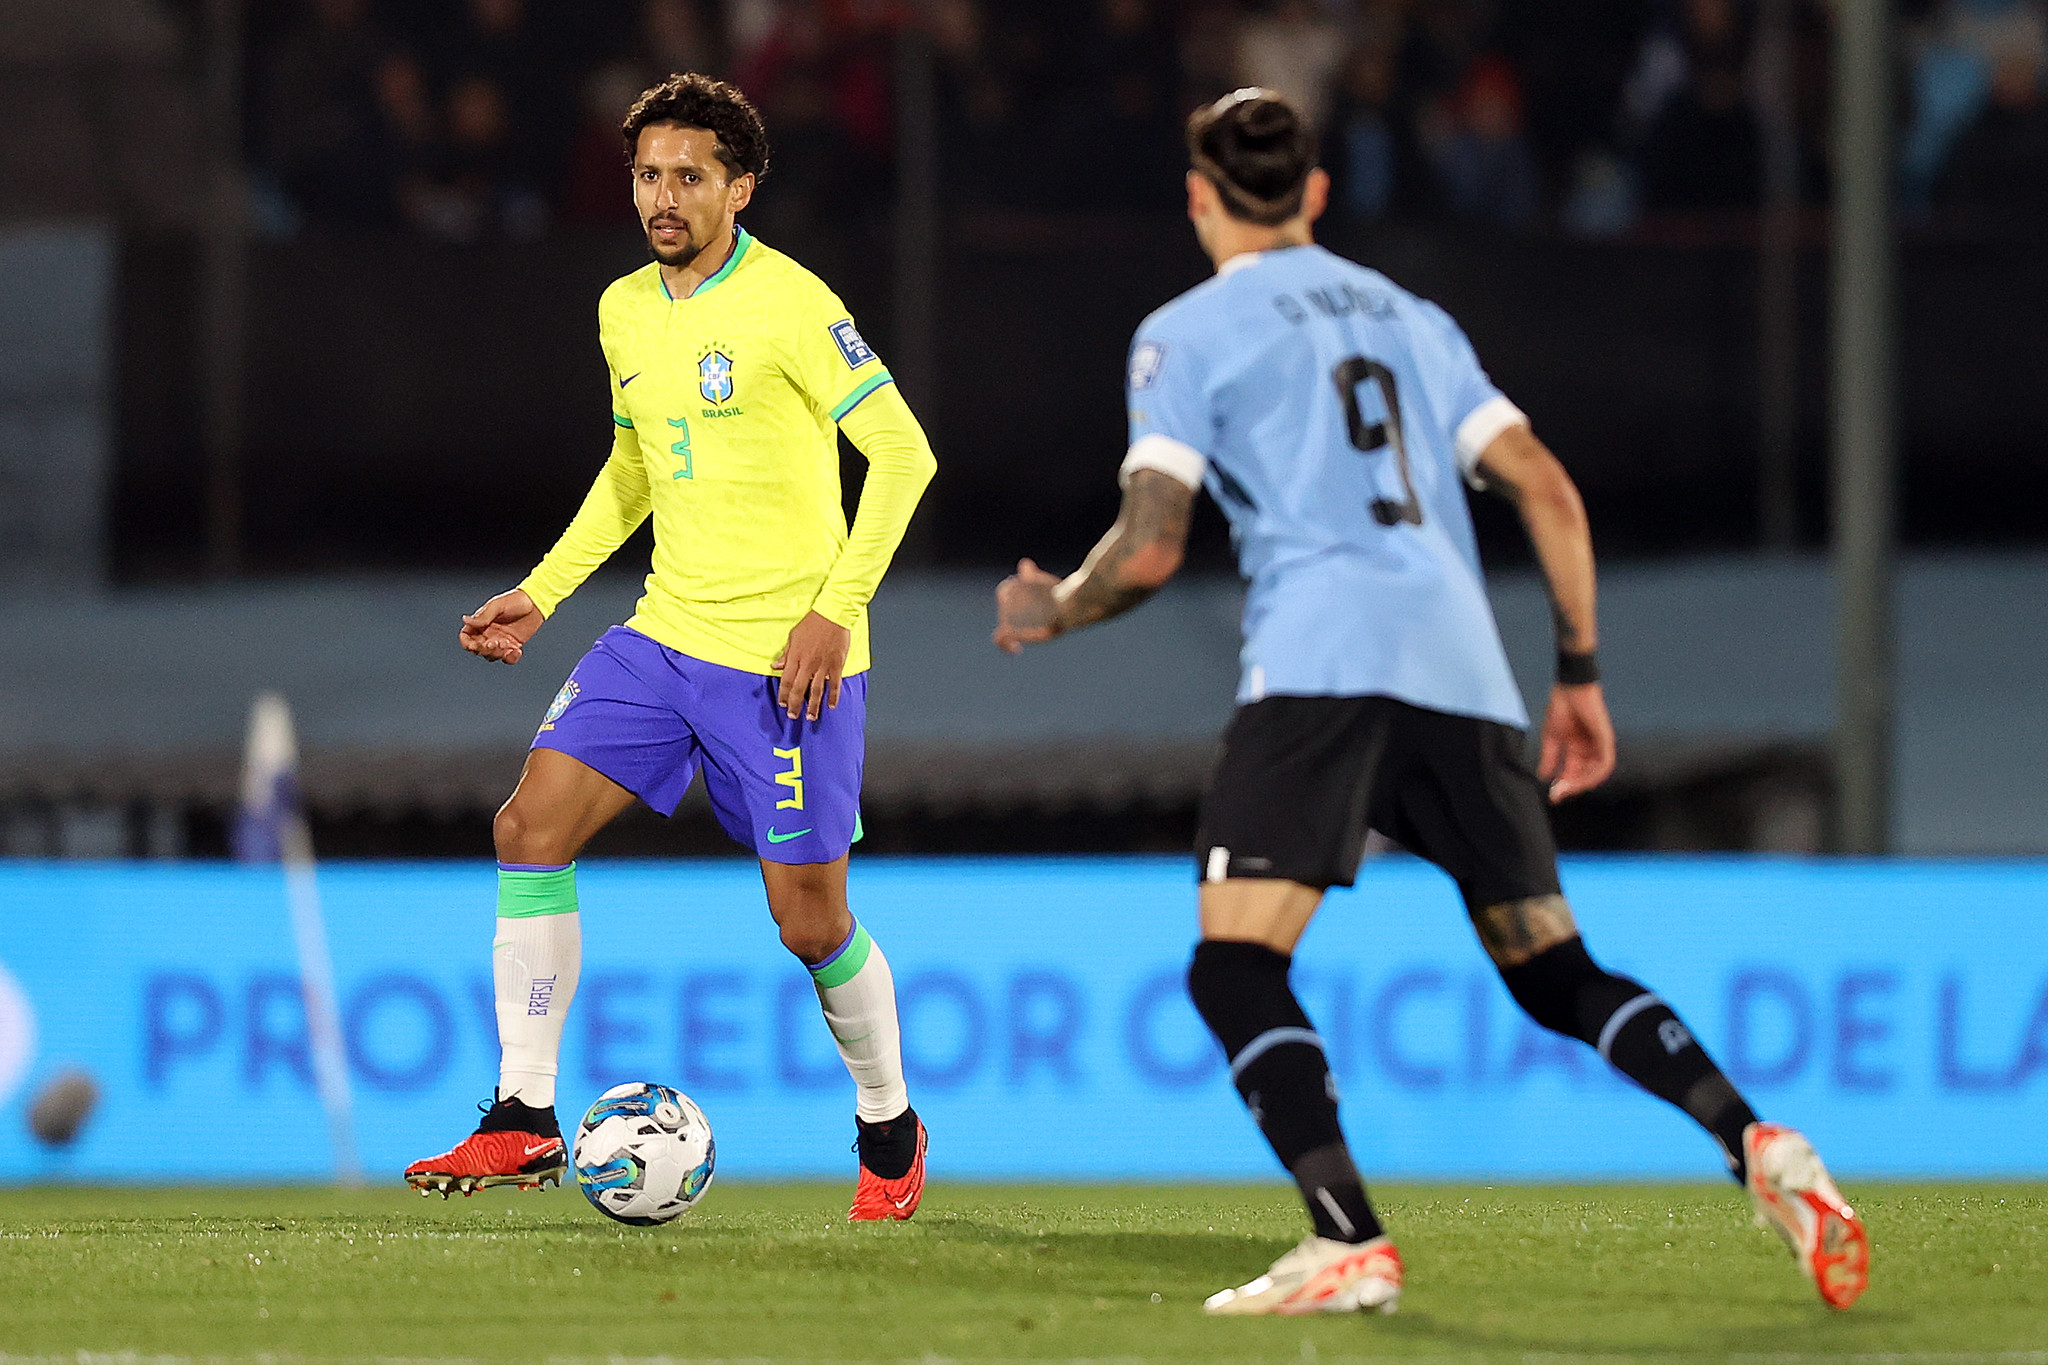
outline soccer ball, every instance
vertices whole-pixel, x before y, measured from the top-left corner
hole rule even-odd
[[[572,1157],[577,1184],[592,1205],[610,1218],[637,1226],[654,1226],[689,1212],[710,1187],[716,1150],[710,1125],[698,1106],[680,1091],[653,1083],[638,1082],[619,1085],[605,1092],[583,1117],[576,1135]]]

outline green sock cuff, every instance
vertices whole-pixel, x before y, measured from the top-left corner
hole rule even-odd
[[[518,918],[575,913],[578,909],[574,862],[566,867],[550,871],[525,871],[500,868],[497,913],[500,918]]]
[[[809,968],[817,986],[828,989],[842,985],[853,978],[864,966],[873,947],[872,941],[864,927],[856,921],[853,930],[846,943],[823,962]]]

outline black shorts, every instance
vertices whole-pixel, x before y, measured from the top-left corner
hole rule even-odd
[[[1560,892],[1545,789],[1525,756],[1523,732],[1507,725],[1420,708],[1391,698],[1276,696],[1238,707],[1225,736],[1224,748],[1201,812],[1196,852],[1198,878],[1211,881],[1229,877],[1284,879],[1319,888],[1352,885],[1372,829],[1449,872],[1471,909]]]

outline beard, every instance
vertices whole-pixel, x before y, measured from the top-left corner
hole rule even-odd
[[[694,225],[686,221],[673,219],[658,222],[650,221],[644,225],[651,255],[661,265],[673,267],[686,265],[696,258],[708,244],[697,239]],[[672,246],[662,246],[653,235],[656,226],[681,228],[682,237]]]

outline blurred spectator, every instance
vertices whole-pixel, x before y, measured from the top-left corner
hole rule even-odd
[[[1226,0],[1195,0],[1183,18],[1177,54],[1181,71],[1181,96],[1178,102],[1182,114],[1217,98],[1244,83],[1239,72],[1239,33],[1243,16],[1238,6]]]
[[[1572,162],[1569,185],[1559,209],[1560,226],[1573,235],[1592,238],[1608,238],[1623,235],[1637,223],[1640,211],[1640,194],[1633,170],[1623,159],[1606,147],[1590,146],[1582,149]]]
[[[1489,55],[1473,62],[1460,86],[1450,97],[1435,102],[1423,117],[1420,138],[1437,176],[1446,204],[1459,216],[1505,227],[1523,227],[1535,220],[1539,199],[1536,165],[1523,136],[1521,91],[1513,69],[1502,57]]]
[[[1179,76],[1173,57],[1173,37],[1161,5],[1152,0],[1088,0],[1085,16],[1071,24],[1055,105],[1047,114],[1039,147],[1019,150],[1037,165],[1036,177],[1061,175],[1060,160],[1084,148],[1092,181],[1089,199],[1096,208],[1170,207],[1179,201],[1184,152],[1180,136],[1181,112],[1177,106]]]
[[[437,171],[410,184],[403,200],[409,222],[424,234],[463,243],[494,235],[527,240],[544,234],[550,217],[548,206],[526,172],[523,151],[513,140],[509,100],[503,87],[491,76],[473,73],[458,77],[449,87],[446,103],[445,144]]]
[[[597,67],[583,82],[580,123],[571,143],[560,211],[563,221],[575,223],[630,223],[636,220],[620,128],[628,111],[639,95],[653,83],[648,71],[622,59]]]
[[[1616,114],[1622,91],[1651,15],[1670,0],[1526,0],[1504,10],[1493,40],[1514,65],[1523,92],[1526,137],[1545,183],[1556,181],[1558,189],[1604,182],[1605,173],[1619,166],[1611,158]]]
[[[1592,236],[1627,232],[1643,211],[1752,210],[1761,177],[1749,0],[584,0],[573,7],[540,0],[255,0],[252,145],[258,222],[281,232],[302,221],[347,228],[405,227],[455,241],[535,234],[549,222],[627,222],[616,127],[632,97],[670,71],[701,70],[735,78],[764,110],[775,144],[775,188],[756,213],[805,219],[870,217],[894,196],[896,31],[905,21],[923,24],[938,64],[942,179],[949,202],[1064,209],[1072,204],[1048,188],[1079,161],[1093,169],[1091,201],[1105,208],[1161,208],[1179,196],[1179,124],[1190,108],[1246,83],[1288,92],[1316,124],[1336,187],[1335,212],[1354,221],[1445,214],[1508,228],[1532,226],[1553,199],[1563,228]],[[1909,205],[1951,200],[2014,206],[2047,189],[2048,0],[1909,0],[1929,15],[1910,51],[1912,101],[1902,142],[1901,193]],[[1826,0],[1797,0],[1795,94],[1808,174],[1822,172]]]
[[[2048,102],[2043,99],[2044,66],[2048,63],[2041,12],[2031,6],[2015,5],[1979,30],[1981,49],[1989,69],[1982,108],[1972,124],[1957,138],[1947,166],[1934,186],[1937,198],[1991,211],[2016,211],[2037,220],[2048,205]]]
[[[1337,181],[1337,203],[1341,211],[1360,221],[1373,221],[1386,215],[1394,204],[1403,131],[1397,103],[1399,55],[1404,34],[1403,15],[1399,5],[1382,1],[1360,15],[1355,44],[1338,85],[1338,101],[1331,132],[1324,139],[1324,157]]]
[[[1347,44],[1342,30],[1311,0],[1273,0],[1264,11],[1245,20],[1238,29],[1234,67],[1238,84],[1273,89],[1288,97],[1306,117],[1311,126],[1319,131],[1328,129],[1334,79],[1344,63]]]
[[[613,56],[590,69],[579,85],[575,128],[567,143],[559,213],[564,221],[575,223],[631,223],[636,216],[630,198],[620,126],[632,104],[644,91],[670,74],[694,71],[717,75],[725,73],[724,43],[699,0],[643,0],[635,17],[630,55]]]
[[[1084,81],[1098,88],[1110,117],[1141,137],[1155,133],[1162,117],[1178,123],[1171,106],[1177,74],[1172,63],[1171,34],[1152,0],[1100,0],[1095,6],[1093,31],[1081,67]]]
[[[1912,76],[1913,110],[1901,157],[1901,197],[1910,208],[1925,209],[1957,143],[1989,112],[1996,128],[1971,151],[1976,162],[2001,160],[1986,144],[2020,141],[2006,152],[2024,152],[2026,116],[2039,102],[2044,61],[2048,61],[2048,28],[2039,5],[2028,0],[1949,0],[1937,12],[1914,57]]]
[[[388,42],[372,20],[369,0],[310,0],[276,44],[260,84],[258,145],[270,179],[285,201],[275,212],[280,225],[301,214],[323,223],[351,227],[385,226],[391,219],[390,188],[393,172],[378,91],[378,68]]]
[[[659,78],[676,73],[697,72],[721,76],[727,68],[716,31],[697,0],[647,0],[641,10],[639,27],[643,52]]]
[[[725,44],[733,69],[746,70],[755,62],[761,50],[771,39],[781,24],[781,0],[727,0],[722,7],[725,21]]]
[[[829,5],[818,0],[788,0],[780,6],[774,29],[739,74],[738,82],[764,114],[774,149],[772,162],[775,191],[769,213],[813,220],[825,214],[858,214],[887,207],[894,148],[893,94],[890,80],[892,53],[886,11],[844,0]]]
[[[1012,93],[990,51],[987,17],[976,0],[931,0],[925,17],[932,44],[955,108],[971,131],[984,131],[1002,122],[1013,112]]]
[[[1403,53],[1402,85],[1419,108],[1436,102],[1460,87],[1481,51],[1487,35],[1489,17],[1478,0],[1417,0]]]
[[[1751,208],[1757,203],[1760,186],[1760,151],[1756,117],[1749,103],[1745,73],[1748,45],[1736,0],[1682,0],[1675,24],[1649,36],[1624,95],[1625,142],[1635,146],[1643,203],[1650,209]]]
[[[427,74],[421,62],[409,52],[395,51],[378,62],[375,77],[376,99],[380,122],[382,182],[375,189],[381,222],[414,223],[418,196],[430,188],[441,164],[442,123],[434,104]]]
[[[457,155],[470,162],[489,160],[493,175],[529,187],[552,179],[551,169],[560,164],[573,125],[566,63],[534,27],[525,0],[464,0],[460,20],[444,37],[436,72],[448,92],[451,138],[460,144]],[[486,155],[480,138],[491,143]],[[458,120],[465,130],[457,135]]]

